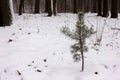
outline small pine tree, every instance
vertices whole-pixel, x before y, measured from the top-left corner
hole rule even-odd
[[[67,36],[68,36],[73,39],[77,41],[76,42],[75,44],[71,46],[71,53],[72,51],[74,61],[78,62],[78,60],[79,62],[81,58],[82,60],[82,72],[84,69],[84,54],[83,53],[88,51],[88,48],[85,44],[85,40],[91,36],[93,34],[94,34],[93,28],[91,27],[92,28],[87,28],[89,27],[85,25],[84,20],[84,13],[83,12],[79,12],[78,15],[78,20],[76,24],[76,28],[74,32],[73,31],[69,31],[71,30],[67,27],[63,27],[62,29],[62,32]]]

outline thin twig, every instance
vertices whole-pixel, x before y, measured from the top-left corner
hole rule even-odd
[[[120,28],[110,28],[113,30],[120,30]]]

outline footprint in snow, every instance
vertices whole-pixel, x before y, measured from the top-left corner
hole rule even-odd
[[[10,39],[9,38],[8,43],[13,42],[13,41],[14,40]]]
[[[44,62],[47,62],[47,59],[44,59]]]
[[[36,71],[39,72],[43,72],[41,70],[37,69]]]
[[[22,30],[22,28],[19,28],[19,30]]]
[[[23,77],[20,75],[22,75],[20,71],[18,70],[7,69],[6,68],[3,73],[1,73],[0,77],[1,75],[1,80],[23,80]]]
[[[15,35],[15,33],[12,33],[12,35]]]

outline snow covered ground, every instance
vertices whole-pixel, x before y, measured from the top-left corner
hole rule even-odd
[[[70,52],[70,45],[74,43],[74,41],[65,36],[62,32],[61,34],[61,28],[65,26],[69,27],[74,30],[77,19],[77,15],[73,14],[59,14],[55,17],[46,17],[46,14],[35,15],[33,14],[24,14],[21,16],[15,15],[13,25],[11,26],[4,27],[0,27],[0,80],[120,80],[120,27],[120,18],[116,19],[115,19],[96,17],[95,14],[90,14],[90,13],[85,15],[86,25],[90,26],[94,24],[94,30],[100,32],[98,33],[97,34],[97,38],[99,38],[101,33],[103,32],[101,44],[96,46],[94,44],[96,43],[96,33],[86,41],[89,48],[89,50],[85,55],[85,71],[81,73],[81,62],[75,63],[73,61],[72,56]]]

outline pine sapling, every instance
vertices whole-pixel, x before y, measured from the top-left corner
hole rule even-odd
[[[85,44],[86,39],[88,38],[93,34],[94,34],[93,28],[91,27],[92,28],[87,28],[89,27],[85,25],[84,20],[84,13],[83,12],[79,12],[78,15],[78,19],[76,23],[76,29],[73,31],[69,31],[71,30],[67,27],[63,27],[62,30],[62,32],[67,36],[68,36],[77,42],[75,44],[71,46],[71,53],[73,54],[73,58],[75,62],[77,62],[81,60],[82,60],[82,71],[84,71],[84,52],[87,52],[88,50],[88,48]]]

